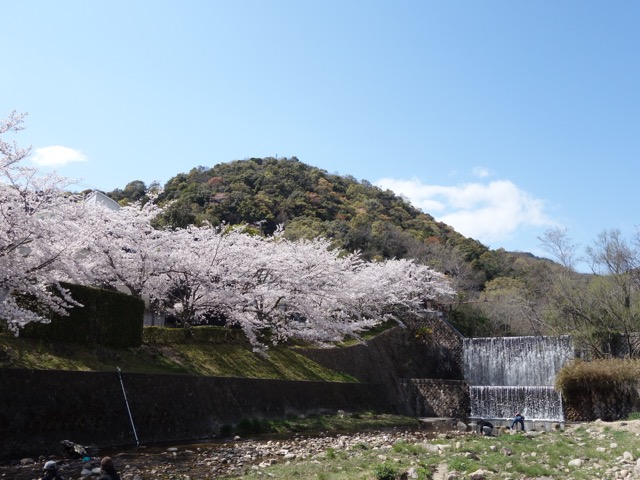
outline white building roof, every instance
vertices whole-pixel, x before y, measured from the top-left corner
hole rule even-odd
[[[93,190],[85,200],[85,204],[101,205],[115,211],[121,208],[117,202],[101,192]]]

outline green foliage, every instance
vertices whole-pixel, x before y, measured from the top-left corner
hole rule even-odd
[[[142,340],[144,305],[143,301],[123,293],[85,286],[69,284],[62,284],[63,287],[69,289],[73,299],[83,305],[70,309],[68,317],[50,313],[51,322],[47,324],[39,323],[30,323],[23,328],[20,334],[25,338],[44,339],[52,341],[108,346],[119,348],[141,346]]]
[[[258,418],[252,418],[248,419],[243,419],[238,423],[237,428],[237,432],[244,435],[251,434],[259,434],[266,433],[272,431],[270,426],[270,422],[264,419]]]
[[[415,444],[410,444],[401,440],[393,445],[392,450],[397,453],[401,453],[413,455],[421,455],[425,453],[425,449],[421,445]]]
[[[394,480],[399,475],[400,471],[396,466],[389,462],[385,462],[374,466],[374,475],[377,480]]]
[[[177,175],[166,183],[160,203],[173,202],[159,223],[176,228],[205,221],[215,224],[261,224],[262,233],[271,234],[279,224],[285,225],[285,235],[290,238],[311,238],[320,235],[333,239],[337,247],[351,251],[360,250],[366,258],[406,258],[427,239],[451,246],[462,245],[470,262],[488,250],[478,242],[464,237],[447,225],[437,222],[429,215],[422,212],[388,190],[383,190],[364,181],[328,173],[323,170],[303,164],[294,157],[289,159],[257,158],[218,164],[211,168],[199,167]],[[119,191],[108,193],[115,198]]]

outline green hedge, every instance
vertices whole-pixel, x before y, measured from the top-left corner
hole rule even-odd
[[[222,327],[210,326],[198,326],[186,329],[184,328],[172,328],[164,327],[151,326],[143,328],[143,337],[144,343],[151,344],[173,344],[177,343],[181,344],[198,342],[215,343],[238,343],[247,342],[246,338],[243,331],[239,329],[231,329]]]
[[[142,345],[143,318],[144,314],[144,302],[129,295],[119,292],[72,284],[61,284],[70,291],[72,298],[84,306],[69,309],[68,316],[52,314],[50,324],[30,323],[21,330],[20,335],[25,337],[53,341],[100,345],[118,348],[134,347]]]

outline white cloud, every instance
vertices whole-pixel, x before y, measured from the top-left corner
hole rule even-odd
[[[416,178],[409,180],[400,180],[385,178],[375,183],[382,188],[389,189],[409,199],[413,205],[432,215],[439,221],[446,223],[465,236],[477,239],[485,244],[504,241],[513,237],[518,231],[531,227],[540,228],[555,225],[545,212],[545,202],[522,190],[508,180],[493,181],[488,183],[472,183],[449,186],[426,185]]]
[[[87,157],[79,151],[74,149],[62,146],[49,146],[47,147],[37,148],[32,158],[32,161],[39,166],[63,166],[69,163],[76,162],[82,162],[87,161]]]
[[[487,168],[479,166],[473,169],[473,175],[479,178],[483,178],[489,176],[490,172]]]

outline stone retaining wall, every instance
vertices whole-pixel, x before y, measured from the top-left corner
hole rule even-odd
[[[399,413],[414,415],[414,402],[407,402],[405,388],[402,384],[404,378],[450,379],[462,379],[462,341],[460,335],[446,322],[439,318],[426,317],[421,321],[430,334],[416,337],[414,331],[406,328],[396,327],[382,333],[364,344],[359,344],[347,347],[328,349],[317,348],[313,349],[306,348],[297,350],[315,362],[334,370],[349,374],[363,382],[385,384],[388,389],[388,393],[395,408]]]
[[[465,382],[458,380],[428,379],[403,379],[402,384],[406,402],[411,405],[416,415],[422,417],[447,417],[465,419],[469,416],[470,408],[469,387]]]
[[[290,414],[305,414],[317,412],[334,412],[340,409],[350,412],[366,411],[389,412],[392,408],[385,386],[377,384],[293,381],[172,375],[152,375],[123,373],[122,377],[140,444],[170,441],[175,442],[212,438],[224,426],[230,426],[249,418],[284,418]],[[136,445],[121,386],[117,373],[44,371],[1,369],[0,377],[0,458],[16,458],[20,456],[59,453],[61,440],[69,440],[82,445],[109,446]]]
[[[638,388],[629,385],[586,385],[581,388],[571,389],[563,395],[563,404],[566,421],[594,421],[598,419],[605,421],[615,421],[625,419],[633,411],[637,411],[640,407]]]

